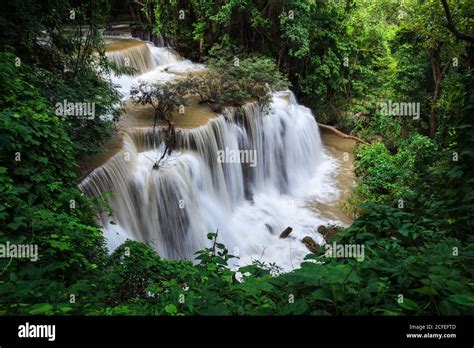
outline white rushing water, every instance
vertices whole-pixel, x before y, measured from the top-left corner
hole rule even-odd
[[[195,63],[181,57],[171,49],[167,47],[157,47],[152,43],[146,43],[136,39],[132,41],[137,41],[141,45],[135,45],[126,49],[106,52],[106,56],[120,66],[124,66],[127,61],[127,66],[137,69],[138,74],[134,76],[126,75],[117,76],[116,74],[112,74],[112,82],[117,85],[123,100],[129,99],[131,87],[140,81],[153,82],[166,82],[177,78],[176,73],[184,73],[204,69],[204,65]],[[121,38],[129,42],[131,39]]]
[[[80,188],[88,194],[97,195],[107,192],[116,193],[109,200],[115,216],[101,215],[101,222],[111,251],[128,238],[149,243],[164,257],[193,259],[194,252],[209,245],[206,234],[219,230],[219,240],[227,246],[232,254],[239,254],[239,266],[251,263],[254,259],[275,263],[287,270],[297,267],[308,251],[300,239],[309,235],[318,243],[323,243],[323,238],[315,231],[319,225],[337,221],[324,220],[306,206],[311,200],[329,202],[336,199],[339,193],[330,175],[336,166],[336,161],[324,152],[316,122],[310,110],[298,104],[290,90],[274,94],[269,112],[262,112],[256,103],[246,104],[241,114],[235,109],[228,109],[220,116],[197,128],[177,130],[178,148],[157,171],[152,169],[153,163],[161,154],[160,137],[153,134],[152,128],[135,129],[124,135],[124,148],[103,165],[96,169],[81,183]],[[228,153],[257,154],[252,163],[220,163],[218,155],[221,149]],[[140,75],[139,78],[152,79],[148,74],[157,74],[166,65],[171,67],[178,62],[168,58],[150,72]],[[280,239],[279,235],[288,225],[294,229],[288,238]],[[157,61],[162,58],[161,52],[154,47],[151,51]]]

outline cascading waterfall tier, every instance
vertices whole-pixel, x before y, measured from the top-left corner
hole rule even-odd
[[[132,76],[124,74],[120,75],[112,74],[111,79],[122,95],[123,100],[129,99],[131,87],[141,81],[153,83],[158,82],[164,83],[179,77],[175,73],[186,73],[198,70],[204,69],[204,65],[194,63],[181,57],[171,49],[167,47],[156,47],[153,43],[145,42],[136,39],[116,38],[107,37],[106,56],[113,61],[119,66],[128,66],[136,69],[136,74]]]
[[[102,214],[101,221],[111,251],[128,238],[145,242],[153,246],[162,257],[193,259],[194,252],[208,245],[207,233],[219,230],[219,240],[226,244],[232,254],[240,256],[239,265],[249,264],[254,259],[276,263],[288,270],[297,266],[308,252],[300,240],[305,236],[310,236],[320,244],[324,240],[314,229],[319,225],[327,222],[305,207],[309,198],[327,202],[337,197],[338,192],[329,177],[336,163],[324,153],[315,119],[308,108],[298,104],[290,91],[274,93],[270,109],[262,111],[257,103],[250,103],[239,109],[231,108],[205,125],[194,129],[178,129],[178,147],[162,164],[158,170],[153,169],[154,162],[160,157],[163,150],[160,132],[154,133],[152,128],[138,128],[125,134],[123,149],[102,166],[94,170],[80,185],[82,191],[91,195],[99,195],[109,192],[115,193],[109,199],[114,215]],[[294,229],[288,238],[280,239],[279,234],[289,225]],[[244,158],[249,163],[241,163]]]
[[[107,57],[119,66],[124,67],[124,66],[133,68],[137,71],[136,74],[141,74],[153,70],[157,65],[148,45],[142,41],[129,39],[131,40],[122,40],[123,44],[119,46],[116,42],[109,46],[106,52]],[[113,45],[116,46],[109,47]]]

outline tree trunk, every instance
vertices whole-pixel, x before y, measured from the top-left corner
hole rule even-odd
[[[354,136],[348,135],[342,132],[331,126],[326,125],[319,123],[317,123],[320,128],[326,129],[331,131],[337,135],[338,136],[344,138],[355,140],[364,144],[370,144],[365,141],[359,138]]]
[[[439,80],[435,80],[435,88],[431,103],[432,103],[431,107],[430,118],[430,130],[429,134],[430,138],[434,138],[437,128],[437,118],[436,105],[439,98],[440,90],[440,82]]]
[[[441,71],[440,55],[440,51],[438,47],[437,49],[428,51],[429,56],[431,61],[433,78],[434,86],[433,97],[432,95],[430,117],[429,119],[430,127],[429,135],[431,139],[436,135],[437,127],[437,103],[441,94],[441,82],[449,66],[448,62]]]

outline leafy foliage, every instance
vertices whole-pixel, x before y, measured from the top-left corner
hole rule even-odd
[[[27,80],[34,85],[49,105],[53,106],[64,101],[75,103],[95,103],[95,116],[91,119],[76,117],[67,117],[63,125],[74,146],[74,154],[76,158],[98,152],[100,147],[110,136],[113,126],[112,121],[119,117],[119,93],[106,77],[112,66],[105,57],[105,46],[99,29],[104,24],[108,8],[108,1],[76,2],[67,0],[39,3],[30,0],[20,3],[8,0],[0,19],[1,32],[0,39],[0,47],[13,53],[11,62],[32,67]]]
[[[228,105],[239,106],[255,98],[264,108],[271,100],[270,92],[287,88],[288,84],[286,80],[279,72],[275,64],[268,58],[257,56],[242,57],[241,61],[238,57],[233,57],[219,54],[219,58],[214,58],[209,60],[209,70],[199,75],[186,77],[191,92],[199,95],[201,103],[207,102],[215,111],[221,111],[223,107]],[[223,51],[214,51],[213,53],[217,55]]]
[[[34,262],[24,259],[1,259],[0,289],[2,301],[2,313],[53,314],[53,307],[44,303],[66,302],[69,295],[67,289],[83,282],[86,274],[93,276],[98,263],[105,258],[102,233],[93,225],[93,211],[88,201],[75,186],[74,146],[64,129],[63,120],[57,117],[45,99],[27,80],[31,73],[25,66],[18,68],[14,65],[14,56],[9,53],[0,53],[0,60],[2,83],[0,106],[1,139],[0,164],[0,190],[2,197],[0,204],[1,243],[33,244],[38,246],[39,260]],[[71,307],[58,305],[58,313],[68,312]]]
[[[278,69],[287,76],[297,92],[310,106],[321,108],[332,100],[346,81],[345,72],[341,67],[351,45],[344,30],[344,6],[337,2],[310,2],[298,0],[286,1],[270,1],[232,0],[222,4],[210,1],[185,1],[169,2],[165,0],[155,0],[156,24],[154,29],[166,36],[170,36],[175,44],[176,49],[184,55],[196,59],[204,59],[217,50],[234,48],[232,60],[240,54],[248,55],[256,54],[266,56],[277,62]],[[179,10],[184,12],[184,19],[179,17]],[[265,73],[264,69],[256,70]],[[232,70],[231,66],[226,67]]]
[[[187,105],[184,97],[187,92],[187,85],[181,81],[173,84],[168,84],[156,83],[152,84],[145,82],[141,82],[133,87],[130,92],[131,98],[135,103],[142,105],[150,105],[153,107],[155,114],[155,125],[158,120],[164,121],[168,119],[174,109],[182,105]]]

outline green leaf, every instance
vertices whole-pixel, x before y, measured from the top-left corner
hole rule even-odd
[[[41,314],[45,315],[46,314],[52,314],[52,311],[53,307],[51,304],[47,303],[39,303],[41,304],[36,304],[32,306],[29,312],[29,314],[34,315]]]
[[[173,304],[167,304],[169,305],[165,306],[165,312],[169,314],[175,314],[177,313],[177,309],[175,305]]]
[[[286,304],[282,310],[281,314],[286,315],[301,315],[307,312],[309,308],[307,302],[301,299],[297,299],[294,303],[290,303]]]
[[[419,308],[417,303],[405,297],[403,301],[401,303],[397,301],[397,302],[399,305],[401,307],[408,310],[413,311],[418,310]]]
[[[465,306],[474,307],[474,296],[470,296],[465,294],[460,294],[462,295],[452,295],[448,297],[448,300],[455,303]]]
[[[207,270],[211,271],[215,271],[217,268],[216,264],[211,263],[211,265],[210,263],[207,267]]]
[[[207,237],[210,241],[211,240],[217,236],[217,234],[213,232],[209,233],[208,232]]]
[[[439,294],[438,293],[436,289],[431,287],[422,287],[413,290],[414,292],[418,292],[418,293],[427,295],[431,296],[435,296]]]

